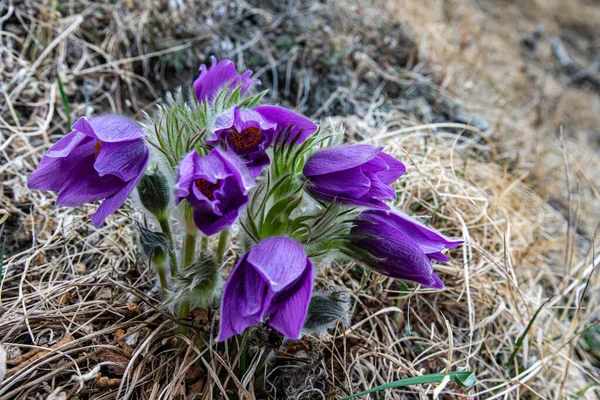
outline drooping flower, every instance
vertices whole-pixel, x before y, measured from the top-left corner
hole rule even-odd
[[[56,204],[73,207],[104,199],[95,214],[90,217],[95,226],[101,225],[105,218],[120,207],[135,187],[147,164],[149,156],[149,151],[144,141],[145,134],[135,123],[124,117],[115,115],[88,118],[82,117],[72,125],[72,131],[52,146],[43,156],[37,169],[29,177],[27,186],[31,189],[56,191],[58,195]]]
[[[238,217],[241,209],[249,200],[248,192],[255,184],[248,170],[239,159],[218,149],[213,149],[208,155],[201,157],[195,150],[185,157],[180,166],[178,180],[175,191],[177,205],[185,198],[193,209],[193,219],[196,226],[201,232],[208,236],[232,225]]]
[[[308,178],[307,191],[316,199],[344,204],[350,204],[382,209],[390,209],[382,200],[392,200],[396,198],[395,190],[390,185],[400,177],[406,170],[405,166],[399,161],[382,151],[383,147],[378,147],[366,144],[356,144],[323,149],[313,154],[307,161],[303,169],[303,174]]]
[[[431,288],[440,289],[444,287],[443,283],[433,270],[430,260],[445,262],[449,261],[448,257],[442,253],[443,250],[454,248],[460,245],[464,242],[450,240],[407,216],[397,213],[378,210],[366,210],[359,215],[350,233],[350,242],[355,246],[371,255],[365,258],[364,254],[357,254],[356,258],[364,262],[373,269],[383,274],[394,278],[416,282]]]
[[[235,65],[231,60],[225,59],[218,62],[214,56],[210,56],[211,65],[208,69],[204,63],[200,67],[200,74],[194,82],[194,89],[196,98],[199,102],[206,101],[212,102],[217,95],[219,91],[229,84],[233,91],[241,84],[240,93],[243,94],[247,92],[250,86],[256,83],[260,83],[260,79],[251,78],[252,72],[249,70],[240,75],[237,72]]]
[[[240,109],[236,106],[226,111],[217,118],[214,127],[215,139],[207,141],[208,144],[214,145],[220,142],[230,151],[234,153],[244,160],[253,177],[257,177],[264,166],[269,165],[270,161],[267,151],[268,148],[281,132],[285,132],[288,137],[288,144],[291,144],[293,137],[300,135],[294,144],[300,144],[316,131],[318,126],[306,118],[281,107],[271,106],[262,106],[252,109]]]
[[[273,237],[264,240],[252,248],[242,257],[233,270],[225,286],[222,301],[219,341],[223,341],[236,334],[242,333],[245,329],[262,321],[269,315],[268,324],[290,339],[298,339],[305,321],[313,287],[313,270],[312,263],[300,245],[292,240],[284,237]]]

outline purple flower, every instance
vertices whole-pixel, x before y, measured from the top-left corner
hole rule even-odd
[[[270,164],[270,160],[266,152],[271,143],[276,140],[278,135],[289,130],[288,139],[289,145],[295,136],[299,136],[295,143],[298,144],[304,141],[317,130],[318,126],[311,121],[293,112],[283,108],[274,106],[262,106],[252,109],[240,109],[236,106],[228,110],[218,117],[215,123],[214,130],[215,139],[206,143],[214,145],[220,142],[230,151],[234,153],[244,160],[253,177],[257,177],[261,172],[263,167]]]
[[[434,289],[441,289],[445,286],[438,276],[434,273],[430,260],[435,260],[446,263],[450,259],[442,253],[443,250],[454,248],[461,245],[464,241],[453,241],[446,238],[405,215],[379,210],[366,210],[359,215],[350,233],[350,242],[355,246],[369,253],[371,257],[365,262],[373,269],[385,275],[395,278],[416,282]],[[356,258],[361,259],[361,255]]]
[[[249,200],[248,192],[255,184],[247,169],[236,157],[227,154],[218,149],[214,149],[207,155],[201,158],[195,150],[188,154],[180,164],[178,181],[175,189],[176,203],[179,204],[183,199],[187,200],[193,209],[193,219],[196,226],[203,233],[208,236],[232,225],[239,215],[240,210]]]
[[[268,324],[290,339],[298,339],[305,321],[313,286],[313,269],[312,264],[300,245],[292,240],[284,237],[273,237],[264,240],[255,246],[241,258],[233,270],[225,286],[222,301],[219,341],[223,341],[236,334],[242,333],[245,329],[262,321],[269,315]]]
[[[383,147],[378,147],[366,144],[351,145],[329,148],[314,153],[308,160],[303,169],[303,174],[308,178],[307,191],[314,197],[320,200],[385,209],[390,209],[382,200],[391,200],[396,198],[395,190],[389,186],[401,176],[406,170],[405,166],[399,161],[382,151]]]
[[[236,154],[244,160],[253,177],[260,175],[262,168],[271,162],[266,151],[271,142],[276,124],[267,122],[260,114],[253,110],[245,109],[238,109],[237,106],[223,113],[215,122],[214,133],[217,139],[207,143],[215,145],[218,142],[224,143],[228,150]]]
[[[51,147],[42,158],[38,167],[29,177],[27,186],[31,189],[56,191],[58,195],[56,204],[73,207],[104,199],[95,214],[90,217],[95,226],[101,225],[105,218],[120,207],[135,187],[148,162],[149,152],[144,141],[145,134],[135,123],[122,116],[109,115],[90,118],[82,117],[72,125],[73,131],[66,135]]]
[[[240,94],[246,93],[250,86],[256,83],[260,83],[260,80],[250,78],[252,74],[250,70],[245,72],[241,75],[237,73],[235,65],[232,61],[227,59],[217,62],[215,56],[210,56],[211,65],[208,69],[204,63],[200,67],[200,74],[194,83],[194,89],[196,97],[199,102],[206,101],[212,102],[221,89],[228,85],[234,90],[241,84]]]

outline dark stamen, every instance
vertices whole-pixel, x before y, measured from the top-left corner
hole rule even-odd
[[[214,192],[220,188],[220,180],[217,180],[216,183],[212,183],[202,178],[194,180],[195,185],[200,191],[203,194],[210,200],[214,200]]]
[[[257,150],[260,143],[264,138],[264,136],[261,131],[258,127],[250,127],[245,129],[241,132],[238,132],[236,128],[232,127],[228,135],[228,139],[229,145],[233,148],[236,153],[245,155],[249,153]]]

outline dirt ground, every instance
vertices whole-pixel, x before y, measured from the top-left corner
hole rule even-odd
[[[0,3],[0,250],[3,255],[0,298],[0,399],[222,398],[335,399],[399,379],[447,371],[473,370],[478,382],[469,389],[451,382],[439,388],[439,398],[594,399],[600,398],[600,357],[598,245],[600,166],[600,2],[591,0],[453,0],[233,1],[152,0],[102,1],[10,0]],[[349,326],[287,343],[264,329],[247,338],[252,345],[272,348],[275,354],[265,367],[258,359],[244,372],[230,347],[198,341],[200,336],[212,337],[219,322],[217,309],[192,313],[197,330],[188,337],[178,337],[171,313],[153,289],[155,277],[140,257],[133,220],[141,216],[132,201],[97,230],[88,221],[94,206],[72,209],[54,207],[54,194],[27,191],[26,180],[46,149],[67,132],[69,118],[112,112],[140,118],[179,86],[188,87],[209,55],[233,59],[240,69],[252,69],[270,91],[267,101],[291,107],[326,125],[344,128],[347,140],[382,144],[409,167],[399,189],[398,206],[423,218],[449,236],[463,237],[466,245],[449,253],[452,263],[435,266],[447,287],[439,292],[383,278],[352,265],[332,263],[317,278],[322,291],[347,289],[353,303]],[[370,395],[380,399],[432,398],[433,385],[415,385]]]

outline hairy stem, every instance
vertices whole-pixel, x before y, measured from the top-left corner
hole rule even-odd
[[[226,251],[226,247],[229,235],[229,231],[227,229],[223,229],[220,234],[217,252],[217,262],[219,266],[223,264],[224,255]]]
[[[161,228],[162,232],[166,235],[171,247],[171,252],[170,250],[169,255],[170,271],[171,277],[174,277],[178,269],[177,261],[174,250],[174,243],[171,232],[168,216],[164,215],[166,216],[157,217],[159,223]]]
[[[165,261],[163,257],[161,257],[162,261],[156,262],[154,264],[156,270],[159,278],[160,283],[163,296],[166,296],[168,289],[168,282],[166,269],[166,265]]]
[[[185,238],[182,250],[182,264],[183,268],[188,267],[193,261],[195,256],[196,238],[196,234],[188,232]],[[180,319],[187,319],[190,309],[190,301],[186,296],[182,301],[179,314]],[[187,334],[187,329],[184,325],[180,325],[178,330],[180,334]]]

